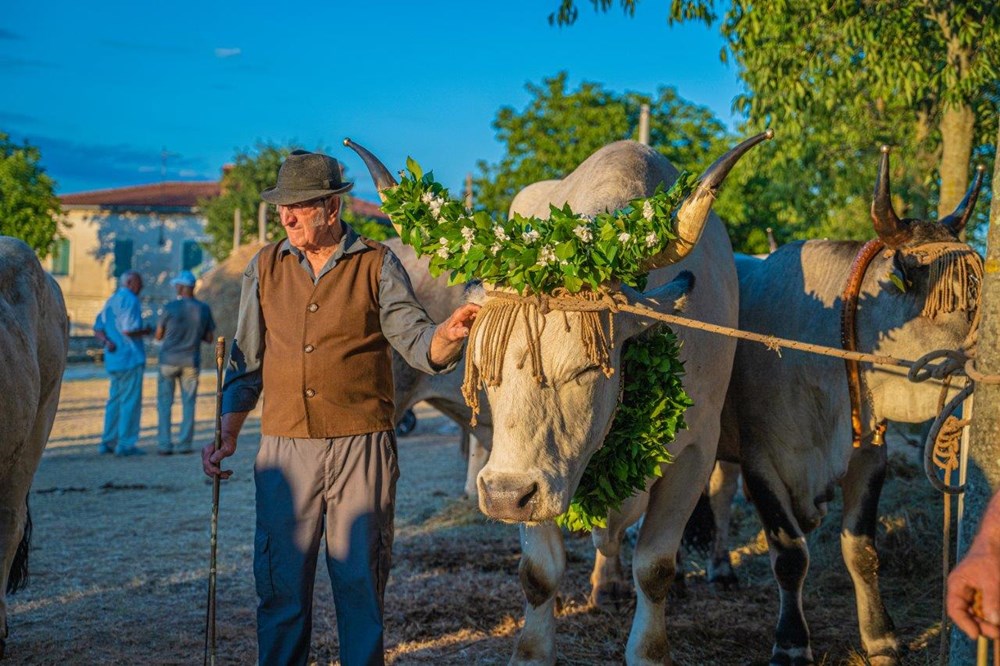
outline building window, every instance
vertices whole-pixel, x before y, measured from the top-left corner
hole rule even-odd
[[[127,271],[132,269],[133,247],[133,241],[130,239],[116,239],[114,243],[114,267],[113,274],[116,279]]]
[[[51,261],[51,274],[58,276],[65,276],[69,274],[70,266],[70,239],[63,238],[55,241],[52,248]]]
[[[203,260],[203,249],[198,241],[190,240],[184,240],[182,246],[182,270],[194,270],[202,264]]]

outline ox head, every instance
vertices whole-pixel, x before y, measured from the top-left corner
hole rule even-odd
[[[888,147],[883,145],[871,209],[874,228],[887,250],[869,268],[870,296],[873,300],[867,325],[864,318],[859,319],[859,342],[861,348],[912,359],[935,349],[960,349],[972,343],[978,322],[978,309],[983,270],[982,258],[958,237],[972,215],[983,182],[984,168],[980,166],[966,194],[953,213],[936,222],[898,217],[891,201]],[[905,422],[920,421],[936,411],[937,393],[909,383],[891,369],[869,369],[867,382],[880,408],[879,416]]]
[[[483,292],[479,299],[485,308],[479,314],[466,359],[466,388],[471,374],[483,379],[493,419],[493,447],[488,465],[481,472],[477,481],[481,510],[490,517],[509,522],[539,522],[565,513],[588,462],[610,429],[620,390],[622,345],[651,326],[654,321],[629,314],[602,315],[549,308],[544,298],[534,304],[519,302],[504,316],[504,294]],[[659,183],[677,178],[672,166],[655,151],[634,142],[618,142],[595,153],[565,179],[544,184],[586,193],[585,204],[570,197],[552,203],[570,202],[577,213],[590,215],[624,205],[631,199],[651,196]],[[738,144],[705,171],[697,187],[677,211],[677,240],[646,263],[650,270],[679,262],[693,250],[705,227],[717,191],[735,163],[754,146],[774,135],[769,131]],[[695,280],[687,271],[663,286],[644,293],[621,287],[622,297],[633,303],[639,302],[659,312],[679,311]],[[375,157],[349,140],[344,143],[362,155],[380,192],[396,183],[388,171]],[[478,381],[472,381],[473,389],[467,400],[476,401]]]

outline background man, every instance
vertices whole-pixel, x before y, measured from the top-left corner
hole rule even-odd
[[[130,270],[121,275],[119,287],[102,308],[94,325],[95,336],[104,346],[104,364],[110,376],[109,398],[106,405],[103,435],[99,447],[99,454],[113,453],[117,456],[141,455],[146,453],[137,447],[141,411],[142,389],[142,377],[145,364],[145,352],[141,338],[152,333],[151,328],[143,326],[140,302],[138,296],[143,287],[142,277],[136,272]]]
[[[345,666],[383,664],[383,595],[389,569],[393,529],[393,505],[398,471],[394,431],[390,344],[413,366],[430,373],[451,371],[457,363],[478,306],[464,305],[436,327],[415,299],[408,277],[398,260],[386,247],[362,237],[340,220],[341,194],[349,190],[337,161],[325,155],[296,151],[281,164],[277,186],[261,193],[264,200],[276,204],[288,239],[266,247],[249,263],[243,279],[239,320],[224,391],[222,448],[214,454],[210,444],[202,450],[205,474],[228,478],[232,471],[220,469],[221,461],[235,452],[238,432],[263,389],[262,438],[255,465],[257,519],[254,568],[258,597],[257,627],[260,664],[306,664],[309,656],[313,585],[317,555],[325,526],[326,560],[336,603],[341,663]]]
[[[192,453],[195,413],[200,363],[200,344],[213,341],[215,325],[209,306],[194,298],[195,276],[185,269],[170,281],[177,289],[177,299],[166,305],[159,320],[154,338],[162,343],[159,355],[157,403],[158,415],[158,454],[169,455],[173,452],[171,440],[171,415],[175,386],[179,381],[181,390],[182,418],[177,446],[177,453]]]

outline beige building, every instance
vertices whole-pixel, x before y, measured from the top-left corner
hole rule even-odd
[[[145,317],[155,318],[163,304],[176,295],[168,280],[179,270],[188,269],[198,274],[211,267],[213,259],[203,249],[205,221],[197,209],[198,199],[219,195],[219,182],[165,182],[153,184],[65,195],[60,198],[67,226],[63,231],[65,238],[57,242],[53,252],[43,263],[62,288],[71,322],[71,332],[76,335],[88,335],[103,304],[116,288],[118,276],[130,268],[139,271],[146,285],[141,295]]]
[[[197,208],[197,201],[220,194],[220,183],[216,181],[168,182],[64,195],[60,199],[67,226],[63,230],[65,238],[55,243],[54,252],[42,262],[60,285],[67,305],[73,335],[90,335],[97,315],[116,287],[119,276],[128,269],[138,270],[146,285],[140,296],[143,303],[143,316],[153,325],[164,303],[175,297],[175,290],[168,282],[179,270],[188,269],[198,276],[214,266],[214,259],[202,247],[201,242],[208,240],[204,230],[206,221]],[[387,218],[375,204],[352,197],[349,206],[353,214],[387,223]],[[250,222],[256,228],[257,220]]]

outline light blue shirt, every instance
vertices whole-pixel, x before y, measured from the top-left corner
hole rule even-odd
[[[124,287],[119,287],[117,291],[109,298],[94,324],[94,330],[103,332],[116,348],[113,352],[106,348],[104,355],[105,368],[109,372],[118,372],[128,370],[145,365],[145,352],[141,338],[127,336],[124,332],[134,332],[143,328],[140,299],[133,292]]]

